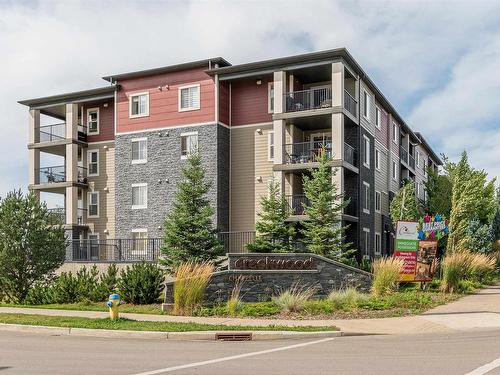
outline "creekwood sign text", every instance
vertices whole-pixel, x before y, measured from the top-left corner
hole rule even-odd
[[[288,259],[277,259],[274,257],[264,256],[266,257],[241,257],[234,261],[234,265],[232,269],[237,270],[314,270],[314,265],[313,258],[311,257],[304,259],[296,259],[292,258]]]

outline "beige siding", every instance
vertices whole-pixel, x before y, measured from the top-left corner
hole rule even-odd
[[[273,162],[268,160],[268,135],[272,128],[271,124],[267,126],[260,126],[231,129],[231,220],[230,227],[231,231],[244,231],[255,230],[255,224],[260,207],[260,200],[263,195],[267,193],[267,188],[269,180],[273,177]],[[258,134],[257,129],[262,129],[262,134]]]
[[[89,226],[89,233],[94,234],[98,233],[100,239],[115,239],[115,181],[114,142],[108,142],[110,143],[89,144],[87,150],[99,150],[99,175],[94,177],[88,177],[89,185],[89,191],[99,191],[99,218],[87,218],[86,222]],[[86,205],[88,198],[85,197]],[[106,229],[109,233],[104,233]]]

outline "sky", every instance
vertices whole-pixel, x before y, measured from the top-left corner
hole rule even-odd
[[[500,1],[465,1],[240,1],[236,0],[208,1],[15,1],[0,0],[0,128],[2,132],[0,138],[0,197],[13,189],[26,189],[28,177],[27,161],[28,111],[18,100],[105,86],[106,82],[99,77],[110,74],[156,67],[217,56],[221,56],[235,64],[341,47],[347,48],[410,126],[423,134],[438,154],[443,153],[455,161],[465,149],[473,166],[487,171],[490,178],[500,175]]]

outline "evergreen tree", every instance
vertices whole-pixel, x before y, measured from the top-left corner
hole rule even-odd
[[[496,191],[496,209],[495,214],[492,225],[492,230],[493,240],[496,241],[500,240],[500,186]]]
[[[487,253],[492,250],[493,237],[493,233],[492,226],[488,224],[482,224],[479,219],[475,216],[469,223],[466,234],[467,242],[467,249],[474,252]]]
[[[425,187],[427,194],[426,208],[426,213],[432,215],[439,214],[446,218],[450,218],[451,207],[452,183],[449,171],[450,166],[446,158],[444,161],[444,174],[440,174],[433,169],[429,168],[428,171],[428,179],[425,183]]]
[[[447,250],[451,252],[467,250],[470,244],[471,240],[468,235],[468,231],[470,223],[476,217],[481,224],[491,225],[495,216],[496,202],[494,196],[495,189],[494,186],[495,179],[489,182],[486,181],[487,173],[482,170],[476,170],[469,165],[466,152],[464,152],[459,163],[456,164],[452,176],[452,207],[450,217],[450,234],[448,240]]]
[[[415,187],[413,181],[406,180],[403,185],[398,191],[392,201],[390,205],[390,212],[391,218],[394,224],[399,220],[417,221],[421,215],[419,204],[416,197]]]
[[[291,248],[290,239],[293,239],[295,235],[295,228],[291,225],[287,225],[285,222],[289,215],[289,209],[285,197],[281,192],[281,188],[279,183],[272,181],[269,187],[268,195],[261,198],[261,205],[262,211],[258,214],[259,220],[256,224],[257,235],[254,243],[248,245],[248,249],[253,252],[259,252],[263,253],[270,252],[291,252]]]
[[[162,250],[164,257],[162,261],[167,267],[172,268],[186,261],[208,261],[213,260],[223,253],[223,245],[217,240],[217,230],[213,227],[212,218],[214,211],[206,196],[212,184],[205,181],[205,174],[200,157],[197,153],[192,155],[188,158],[187,165],[182,170],[183,179],[178,183],[173,207],[165,222],[165,229]]]
[[[344,233],[345,229],[342,225],[341,215],[348,202],[344,200],[344,195],[338,192],[338,188],[332,180],[337,170],[332,170],[328,153],[323,149],[317,159],[319,163],[318,167],[311,170],[311,176],[304,175],[303,180],[303,187],[305,195],[309,203],[304,209],[304,213],[308,216],[308,220],[304,221],[302,232],[307,249],[313,253],[341,261],[348,261],[348,258],[352,257],[354,250],[350,250],[350,243],[345,243],[345,237]]]
[[[26,297],[31,287],[36,283],[48,281],[53,275],[55,270],[65,261],[66,242],[63,225],[52,225],[53,219],[45,204],[38,201],[34,194],[23,195],[19,190],[8,194],[5,199],[0,199],[0,293],[13,302],[22,302]]]

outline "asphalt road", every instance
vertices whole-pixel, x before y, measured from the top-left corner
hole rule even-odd
[[[487,375],[500,374],[500,330],[444,334],[431,334],[396,336],[357,336],[318,340],[259,341],[245,342],[182,341],[169,341],[130,339],[113,339],[4,332],[0,332],[0,375],[21,374],[65,374],[145,375],[168,374],[215,374],[219,375],[246,374],[298,375],[311,374],[398,374],[439,375],[456,374]]]

